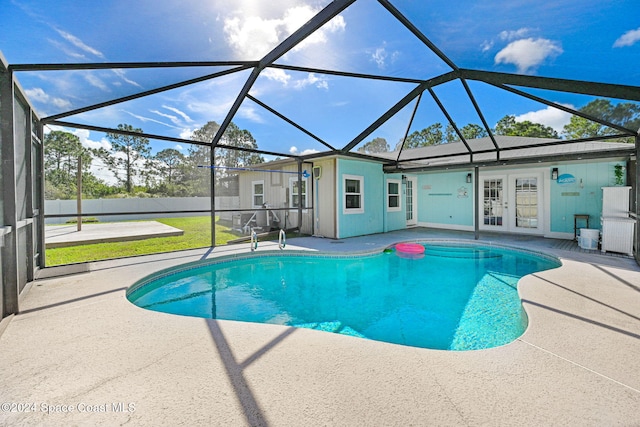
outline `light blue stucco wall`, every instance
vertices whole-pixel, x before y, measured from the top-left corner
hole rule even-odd
[[[554,166],[558,168],[560,177],[564,175],[571,175],[575,178],[575,182],[564,183],[560,180],[550,182],[550,232],[574,233],[574,214],[586,214],[590,216],[589,229],[601,229],[600,220],[602,209],[602,187],[615,186],[615,164],[626,166],[624,161],[598,162],[594,161],[581,163],[570,163]],[[580,222],[577,227],[584,228],[584,223]]]
[[[343,238],[383,232],[385,220],[384,215],[386,210],[385,193],[385,179],[381,164],[347,159],[338,159],[337,166],[337,204],[338,238]],[[344,204],[344,175],[364,176],[364,187],[363,191],[364,201],[364,213],[344,214],[343,210]]]
[[[392,178],[401,181],[402,174],[384,174],[380,164],[350,159],[338,159],[337,164],[337,204],[338,238],[352,237],[401,229],[406,228],[405,186],[401,185],[401,211],[389,212],[387,208],[387,181]],[[600,215],[602,208],[602,187],[615,185],[615,165],[625,165],[624,161],[586,161],[565,163],[549,167],[549,173],[553,167],[558,167],[560,175],[572,175],[576,182],[551,181],[548,189],[550,210],[549,215],[550,222],[549,229],[551,233],[573,233],[574,223],[574,214],[586,214],[590,216],[590,228],[600,228]],[[454,229],[474,229],[474,183],[466,183],[466,177],[472,170],[460,170],[416,174],[417,181],[416,192],[419,224]],[[345,214],[343,210],[344,200],[344,175],[362,176],[364,180],[364,213]]]
[[[405,201],[406,193],[406,187],[402,183],[402,174],[386,174],[384,177],[384,183],[385,199],[384,203],[385,215],[385,231],[392,231],[406,228],[406,199]],[[395,180],[400,182],[400,203],[401,209],[398,211],[389,211],[387,207],[388,188],[387,181],[389,180]]]
[[[474,198],[473,189],[474,184],[466,182],[467,174],[472,172],[469,170],[448,172],[442,171],[418,175],[418,223],[438,224],[461,227],[473,227],[474,210],[473,205]]]

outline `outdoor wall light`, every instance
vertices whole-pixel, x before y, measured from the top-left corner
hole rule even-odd
[[[553,180],[557,180],[558,178],[558,168],[553,168],[551,174],[551,179]]]
[[[406,175],[402,175],[402,184],[406,184],[407,182],[407,177]]]
[[[472,181],[472,174],[470,173],[469,172],[466,176],[466,183],[471,183]]]

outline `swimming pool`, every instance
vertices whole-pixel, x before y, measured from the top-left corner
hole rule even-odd
[[[163,271],[139,281],[128,290],[127,297],[133,304],[146,309],[187,316],[287,325],[313,329],[416,347],[452,350],[468,350],[495,347],[511,342],[524,332],[528,323],[517,292],[517,282],[524,275],[560,266],[558,259],[508,248],[466,244],[422,243],[425,249],[423,254],[404,254],[391,247],[382,252],[364,255],[343,255],[294,252],[261,253],[202,261]]]

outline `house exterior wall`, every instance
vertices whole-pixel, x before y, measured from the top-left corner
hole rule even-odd
[[[337,191],[336,195],[337,217],[337,238],[343,238],[384,232],[385,205],[386,206],[384,185],[385,179],[381,164],[377,163],[346,159],[337,159]],[[363,199],[361,212],[356,211],[352,213],[345,205],[345,181],[346,177],[362,177],[363,183],[361,190]]]
[[[385,194],[384,205],[384,213],[383,217],[385,222],[384,227],[384,232],[397,230],[406,228],[406,187],[402,183],[402,174],[386,174],[384,177],[384,190]],[[390,208],[388,204],[389,202],[389,182],[395,183],[399,183],[400,194],[399,195],[399,209]]]
[[[423,226],[464,230],[474,230],[474,184],[466,182],[467,174],[472,173],[471,169],[447,172],[442,171],[418,174],[417,200],[418,204],[418,224]]]
[[[321,179],[307,178],[307,205],[314,208],[304,210],[302,228],[303,232],[329,238],[344,238],[403,229],[407,227],[406,210],[406,185],[402,183],[402,173],[384,174],[381,164],[369,161],[332,157],[315,160],[313,164],[322,168]],[[589,228],[600,228],[600,214],[602,210],[602,192],[601,187],[615,185],[615,165],[627,166],[624,159],[570,161],[553,164],[541,164],[521,165],[517,167],[481,169],[481,177],[490,175],[517,176],[531,172],[538,173],[541,179],[538,186],[544,197],[539,202],[539,208],[544,211],[537,233],[556,238],[573,238],[574,214],[586,214],[590,216]],[[445,229],[473,231],[475,214],[474,176],[471,183],[467,183],[467,174],[473,174],[471,168],[451,171],[423,172],[409,175],[418,178],[415,187],[414,202],[417,206],[417,225]],[[241,209],[252,209],[252,183],[263,179],[265,186],[264,200],[273,208],[289,207],[290,180],[288,175],[280,174],[283,178],[278,178],[269,173],[245,172],[241,174],[240,187]],[[360,195],[363,209],[350,209],[346,207],[345,178],[358,180],[361,186]],[[399,206],[389,207],[389,182],[400,185]],[[290,210],[287,217],[287,228],[297,226],[297,211]],[[576,180],[550,180],[551,170],[557,167],[561,177],[569,175]],[[286,171],[297,172],[297,166],[293,163],[281,166]],[[311,171],[313,166],[305,163],[305,168]],[[586,226],[578,223],[579,228]]]
[[[336,179],[336,158],[327,158],[314,161],[313,167],[321,167],[321,178],[313,180],[313,197],[312,204],[314,208],[313,216],[314,220],[313,229],[315,235],[330,238],[337,238],[336,205],[337,198]]]
[[[602,209],[602,187],[615,185],[615,165],[620,164],[626,166],[626,162],[622,159],[617,160],[599,161],[568,162],[552,166],[558,168],[560,178],[564,175],[572,175],[575,179],[551,181],[550,188],[550,228],[551,236],[558,237],[573,237],[574,227],[574,214],[589,214],[589,229],[601,229],[600,220]],[[577,226],[584,229],[584,222]],[[623,176],[623,186],[627,182]]]
[[[301,194],[304,196],[302,216],[302,221],[299,225],[298,207],[293,205],[294,183],[298,181],[298,163],[292,162],[264,171],[239,171],[239,198],[240,202],[239,209],[246,212],[256,211],[262,208],[262,204],[256,202],[254,188],[255,184],[261,184],[263,191],[260,200],[270,208],[272,212],[280,221],[277,227],[285,229],[300,228],[302,233],[311,234],[313,218],[312,199],[312,177],[301,177],[306,191]],[[305,163],[302,170],[311,173],[311,164]],[[282,170],[283,173],[274,172],[270,170]]]

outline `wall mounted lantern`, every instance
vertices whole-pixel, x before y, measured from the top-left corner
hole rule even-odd
[[[471,183],[472,181],[472,174],[470,173],[469,172],[466,176],[466,183]]]
[[[557,180],[559,172],[558,173],[558,168],[553,168],[551,174],[551,179],[553,180]]]

